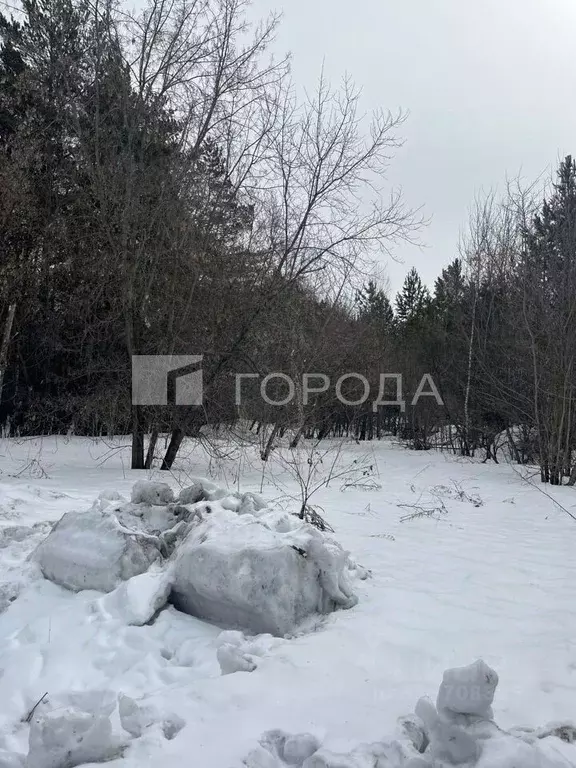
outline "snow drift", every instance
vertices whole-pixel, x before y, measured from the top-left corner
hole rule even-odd
[[[245,768],[388,768],[449,768],[456,766],[471,768],[568,768],[575,764],[561,753],[567,742],[576,742],[576,727],[569,724],[552,725],[539,730],[529,729],[501,730],[493,720],[491,707],[498,680],[497,673],[480,660],[469,666],[445,671],[435,706],[426,696],[418,701],[413,714],[399,718],[397,740],[362,745],[349,754],[336,754],[325,749],[316,737],[308,733],[291,735],[279,730],[269,731],[262,736],[259,746],[242,762]]]
[[[68,708],[55,712],[50,712],[34,718],[31,723],[29,739],[29,751],[25,764],[27,768],[71,768],[87,763],[104,762],[121,755],[123,741],[114,735],[111,720],[107,713],[94,713]]]
[[[178,550],[175,558],[172,587],[174,604],[183,611],[223,626],[282,636],[289,633],[308,616],[314,613],[327,613],[339,607],[351,607],[356,601],[346,573],[347,555],[340,547],[307,524],[296,524],[292,530],[281,532],[275,529],[276,519],[263,514],[258,517],[248,513],[241,515],[223,509],[219,514],[211,513],[192,529]]]
[[[290,634],[307,617],[353,606],[357,600],[352,587],[352,575],[366,575],[351,563],[347,552],[334,540],[292,515],[274,512],[255,494],[230,493],[204,480],[198,480],[181,491],[177,500],[168,484],[145,481],[136,482],[129,503],[115,493],[102,494],[87,512],[67,512],[32,555],[47,579],[74,591],[89,589],[112,593],[99,604],[103,613],[127,614],[131,624],[145,624],[169,599],[184,612],[226,628],[283,636]]]
[[[44,541],[38,547],[34,556],[46,578],[62,586],[75,591],[90,589],[107,592],[116,588],[120,582],[146,571],[160,556],[160,543],[157,538],[122,526],[115,515],[95,506],[86,512],[71,512],[64,515]]]

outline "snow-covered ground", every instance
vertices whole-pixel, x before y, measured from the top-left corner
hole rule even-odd
[[[392,739],[398,717],[411,712],[421,695],[435,696],[445,668],[464,666],[481,657],[501,678],[493,706],[496,721],[501,729],[576,720],[576,523],[535,486],[525,482],[512,467],[405,450],[388,442],[345,446],[340,461],[372,464],[372,481],[349,485],[340,477],[313,496],[338,540],[373,576],[355,584],[359,604],[309,623],[292,639],[222,635],[221,629],[166,607],[153,623],[138,627],[95,609],[99,592],[72,593],[38,577],[28,557],[64,512],[87,509],[102,491],[118,491],[129,499],[131,486],[144,474],[129,471],[129,443],[60,438],[0,441],[0,764],[3,751],[26,754],[30,727],[25,721],[35,703],[56,713],[80,704],[105,709],[122,694],[129,710],[134,699],[140,709],[140,724],[155,723],[107,765],[116,768],[240,768],[264,732],[278,728],[288,733],[312,732],[330,751],[349,753],[360,744]],[[191,475],[202,475],[225,487],[260,493],[271,504],[296,512],[297,485],[286,464],[272,459],[263,472],[255,449],[223,449],[219,459],[190,444],[172,473],[149,472],[179,490]],[[222,674],[222,645],[233,641],[255,670]],[[547,748],[563,766],[576,766],[576,747],[553,738]],[[576,492],[569,488],[546,489],[569,510],[576,511]],[[429,516],[410,518],[419,508],[442,510]]]

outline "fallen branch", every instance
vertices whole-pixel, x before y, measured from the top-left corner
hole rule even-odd
[[[565,513],[576,522],[576,515],[567,509],[554,498],[554,497],[539,486],[534,483],[529,479],[521,474],[511,462],[509,465],[520,478],[529,485],[537,490],[544,495],[549,499],[561,510]]]
[[[396,505],[400,508],[406,508],[416,510],[415,512],[406,515],[400,518],[400,522],[404,522],[415,519],[427,517],[434,517],[435,514],[447,514],[448,511],[442,499],[438,498],[437,499],[439,506],[424,506],[417,503],[415,504],[407,504],[405,503]]]
[[[47,691],[36,703],[32,708],[24,720],[24,722],[29,723],[30,723],[34,714],[34,713],[38,707],[45,699],[48,695]]]

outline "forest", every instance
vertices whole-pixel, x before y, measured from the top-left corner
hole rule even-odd
[[[244,0],[151,0],[136,14],[109,0],[24,0],[21,10],[0,13],[0,421],[5,435],[131,435],[133,469],[151,467],[162,435],[167,435],[161,468],[170,469],[184,438],[209,439],[214,430],[239,435],[241,425],[261,435],[264,461],[278,435],[297,441],[346,435],[362,441],[393,435],[415,450],[443,450],[487,460],[538,465],[543,483],[576,484],[576,162],[567,156],[549,182],[507,182],[504,194],[489,193],[471,202],[471,216],[460,244],[430,288],[412,268],[395,298],[376,265],[393,256],[395,243],[425,237],[425,219],[388,186],[385,173],[402,139],[403,113],[383,111],[364,116],[360,89],[347,79],[334,88],[321,73],[315,91],[301,98],[290,76],[290,61],[270,54],[279,17],[251,25]],[[131,403],[131,360],[134,355],[203,354],[203,406],[142,406]],[[247,383],[241,406],[234,399],[235,376],[249,374],[262,378],[279,371],[296,383],[294,395],[286,405],[270,405]],[[357,378],[347,382],[346,404],[330,389],[309,394],[301,385],[306,375],[320,372],[333,381],[353,371],[368,380],[373,396],[363,401]],[[374,402],[384,374],[402,374],[404,409],[393,403],[394,391]],[[413,398],[426,374],[434,381],[441,398]]]

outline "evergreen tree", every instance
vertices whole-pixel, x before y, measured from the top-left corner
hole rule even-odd
[[[540,464],[543,481],[559,485],[563,475],[569,472],[572,461],[571,455],[576,441],[576,426],[573,415],[573,394],[576,388],[576,372],[573,362],[576,358],[576,336],[573,331],[576,314],[576,164],[570,155],[561,163],[551,195],[543,204],[526,239],[526,245],[520,261],[519,282],[522,287],[522,314],[527,345],[525,353],[532,362],[532,392],[529,399],[534,403],[534,421],[538,435]]]
[[[523,257],[522,266],[525,275],[529,275],[534,286],[542,295],[543,301],[547,303],[559,301],[574,287],[565,281],[572,279],[576,260],[575,246],[576,242],[576,163],[570,155],[560,165],[557,181],[554,185],[551,197],[543,203],[541,212],[535,217],[532,229],[527,238],[527,247]]]
[[[412,268],[406,276],[402,289],[397,295],[396,300],[396,314],[401,323],[405,323],[420,319],[425,315],[430,303],[430,295],[428,289],[424,286],[416,269]]]
[[[383,290],[379,288],[374,280],[369,280],[367,284],[357,292],[356,298],[356,302],[359,320],[384,331],[388,331],[393,327],[395,319],[393,310],[390,302]]]
[[[446,267],[442,271],[441,275],[435,280],[434,297],[435,310],[441,315],[445,315],[463,303],[466,291],[466,283],[463,271],[461,259],[457,258]]]

